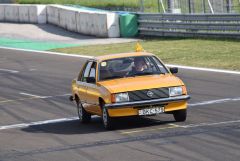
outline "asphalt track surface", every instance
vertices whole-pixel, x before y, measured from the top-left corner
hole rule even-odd
[[[29,52],[0,49],[0,160],[3,161],[65,161],[69,160],[92,161],[201,161],[238,161],[240,157],[240,111],[239,107],[240,99],[240,75],[181,69],[178,76],[182,78],[186,84],[192,97],[189,103],[187,122],[179,123],[174,122],[173,116],[163,114],[158,116],[142,118],[128,118],[119,120],[115,130],[111,131],[107,131],[103,129],[100,117],[94,117],[91,123],[84,125],[80,124],[76,118],[76,109],[73,103],[69,102],[68,97],[71,81],[78,73],[80,68],[87,58],[82,58],[34,53]]]

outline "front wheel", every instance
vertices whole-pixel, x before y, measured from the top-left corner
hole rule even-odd
[[[113,120],[109,115],[107,109],[108,108],[103,107],[102,110],[102,118],[103,124],[105,129],[109,130],[113,129]]]
[[[183,122],[186,121],[187,115],[187,110],[185,109],[183,110],[178,110],[173,112],[173,114],[175,121],[179,122]]]
[[[86,111],[83,107],[80,101],[76,102],[77,104],[77,109],[79,120],[81,123],[87,123],[91,121],[91,115],[88,113]]]

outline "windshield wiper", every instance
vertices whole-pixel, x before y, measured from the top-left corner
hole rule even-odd
[[[112,76],[104,78],[104,80],[113,79],[120,78],[124,78],[121,76]]]
[[[163,74],[162,72],[140,72],[135,74],[132,76],[137,76],[150,75]]]

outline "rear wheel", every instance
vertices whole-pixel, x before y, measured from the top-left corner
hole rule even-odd
[[[91,115],[87,112],[86,111],[83,107],[81,102],[80,101],[76,101],[77,105],[77,109],[79,120],[81,123],[87,123],[91,121]]]
[[[109,116],[107,108],[103,106],[102,109],[102,118],[103,124],[105,129],[110,130],[112,130],[114,126],[113,123],[114,125],[113,120],[114,119]]]
[[[187,110],[185,109],[183,110],[178,110],[173,112],[173,114],[175,121],[179,122],[183,122],[186,121],[187,115]]]

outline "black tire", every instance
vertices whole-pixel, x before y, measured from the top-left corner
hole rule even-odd
[[[87,112],[86,111],[83,107],[80,101],[76,101],[77,107],[77,111],[79,119],[80,122],[83,123],[89,123],[91,120],[91,115]]]
[[[109,116],[107,108],[106,109],[103,105],[102,110],[102,119],[104,128],[108,130],[112,130],[114,127],[114,125],[113,118],[112,118]]]
[[[187,115],[187,110],[185,109],[183,110],[178,110],[173,112],[173,115],[176,122],[182,122],[186,121]]]

